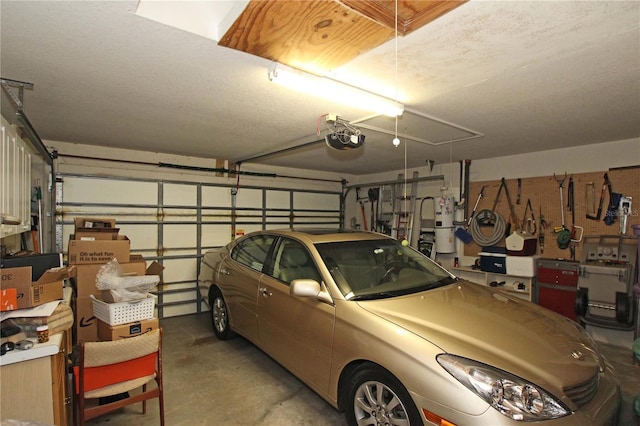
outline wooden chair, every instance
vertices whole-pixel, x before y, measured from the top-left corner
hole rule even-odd
[[[122,340],[95,342],[86,342],[81,345],[79,365],[74,368],[78,425],[83,426],[86,421],[131,404],[142,402],[142,414],[146,414],[146,400],[154,398],[159,398],[160,424],[164,426],[164,411],[162,373],[162,328],[142,335]],[[100,405],[87,404],[85,400],[109,397],[117,395],[122,399]],[[147,384],[154,380],[157,384],[148,390]],[[141,388],[141,392],[129,392]]]

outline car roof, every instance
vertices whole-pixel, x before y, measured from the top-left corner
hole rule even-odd
[[[331,242],[366,240],[392,239],[387,235],[371,231],[353,230],[347,230],[324,228],[304,228],[300,229],[282,229],[263,231],[261,233],[272,233],[280,235],[293,237],[301,240],[305,240],[311,244]]]

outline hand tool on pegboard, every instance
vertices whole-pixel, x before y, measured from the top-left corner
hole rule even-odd
[[[572,220],[571,233],[571,240],[569,246],[571,260],[576,261],[576,231],[578,228],[575,224],[575,210],[574,185],[573,176],[569,177],[568,190],[568,199],[567,208],[571,213]]]
[[[522,222],[521,226],[521,230],[526,233],[530,235],[535,235],[537,231],[537,226],[530,198],[528,199],[526,204]],[[527,218],[527,212],[531,213],[530,214],[530,218]]]
[[[556,236],[558,247],[562,249],[570,248],[572,251],[571,244],[576,243],[581,241],[583,233],[583,228],[572,224],[571,230],[565,225],[563,192],[564,183],[567,178],[566,171],[564,177],[561,179],[554,174],[554,178],[557,182],[559,186],[560,195],[561,227],[554,227],[554,231],[557,235]],[[573,203],[574,195],[567,196],[571,203]],[[573,181],[571,177],[570,182],[571,190],[573,190]],[[576,231],[580,229],[580,235],[576,239]],[[574,211],[576,207],[572,206],[571,210]]]
[[[482,217],[478,217],[478,220],[482,226],[493,226],[495,222],[496,209],[503,189],[504,189],[507,200],[508,206],[510,210],[510,218],[511,222],[506,227],[505,235],[509,235],[511,225],[514,225],[516,229],[520,229],[519,220],[515,212],[514,206],[511,199],[506,182],[506,179],[503,177],[498,191],[494,201],[493,207],[490,213],[494,215],[486,214]]]
[[[542,212],[541,206],[540,205],[539,212],[539,230],[538,241],[541,255],[542,253],[543,255],[544,251],[545,232],[548,226],[547,222],[546,221]]]
[[[607,225],[612,225],[616,221],[617,217],[619,204],[623,194],[612,192],[612,185],[609,179],[607,174],[605,172],[605,178],[607,182],[610,197],[606,213],[603,221]]]
[[[611,194],[611,184],[609,180],[608,173],[604,173],[604,181],[602,186],[599,204],[596,215],[594,216],[587,213],[585,218],[592,220],[596,220],[596,221],[600,220],[602,213],[602,209],[604,201],[605,194],[608,189]]]
[[[585,185],[585,208],[587,217],[596,215],[596,203],[595,186],[595,182],[587,182]]]
[[[561,226],[553,228],[556,235],[557,244],[560,249],[566,249],[569,245],[571,241],[571,231],[567,228],[565,224],[564,213],[564,201],[563,199],[564,183],[567,178],[566,171],[564,177],[561,179],[557,177],[554,172],[554,178],[557,182],[559,187],[560,199],[561,222]]]

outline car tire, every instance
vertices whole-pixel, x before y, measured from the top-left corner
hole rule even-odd
[[[376,424],[396,424],[396,420],[410,426],[423,425],[422,419],[415,405],[408,392],[400,382],[390,372],[371,364],[365,364],[354,371],[348,383],[348,399],[345,408],[346,420],[350,426],[356,426]],[[386,405],[394,399],[399,402],[393,407]]]
[[[589,302],[588,301],[589,297],[588,296],[588,288],[578,288],[576,293],[575,306],[575,312],[577,316],[581,317],[587,315],[588,306]]]
[[[616,318],[617,322],[624,324],[631,324],[633,317],[630,315],[631,311],[631,303],[630,298],[627,294],[620,292],[616,292],[616,304],[615,308]]]
[[[235,334],[230,327],[230,318],[227,304],[220,291],[217,287],[213,287],[210,296],[210,311],[212,324],[214,332],[218,339],[225,340],[232,338]]]

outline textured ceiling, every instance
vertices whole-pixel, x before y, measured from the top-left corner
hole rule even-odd
[[[215,41],[135,15],[137,1],[4,1],[0,2],[0,64],[2,77],[34,83],[34,90],[24,92],[25,111],[42,139],[233,160],[245,159],[320,139],[326,132],[321,124],[319,137],[315,132],[319,116],[330,112],[361,125],[367,140],[362,148],[348,152],[331,150],[321,143],[256,160],[268,164],[352,174],[364,174],[404,168],[404,147],[393,148],[389,134],[371,128],[393,129],[393,120],[371,117],[367,112],[291,92],[271,83],[266,76],[272,61],[217,45]],[[470,1],[398,40],[398,98],[413,112],[399,119],[398,129],[407,152],[408,167],[423,166],[428,159],[440,163],[465,159],[480,159],[640,137],[640,1],[507,1]],[[368,52],[364,52],[333,71],[331,77],[393,98],[395,93],[395,43],[393,39]],[[438,124],[447,123],[457,132],[460,128],[482,136],[445,144],[447,138],[457,140]],[[435,120],[416,120],[416,116]]]

